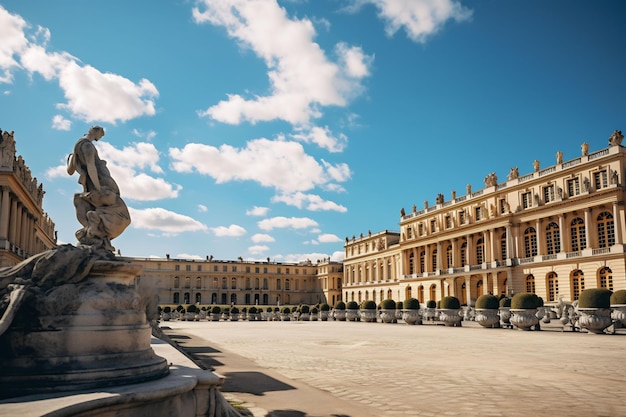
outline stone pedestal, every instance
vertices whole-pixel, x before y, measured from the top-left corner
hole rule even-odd
[[[32,394],[80,390],[141,382],[160,378],[169,374],[166,360],[156,355],[151,347],[151,328],[147,321],[145,311],[147,302],[135,291],[134,280],[141,272],[141,266],[127,262],[99,260],[95,262],[89,274],[78,283],[68,283],[56,286],[46,291],[34,289],[30,299],[22,305],[11,326],[0,338],[0,399]]]

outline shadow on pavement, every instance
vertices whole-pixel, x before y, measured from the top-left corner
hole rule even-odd
[[[308,415],[307,414],[300,411],[294,410],[275,410],[270,412],[265,416],[268,417],[307,417]],[[341,414],[332,414],[332,415],[328,417],[350,417],[352,416]]]
[[[225,374],[225,381],[220,391],[224,392],[247,393],[259,396],[263,395],[267,392],[274,391],[283,391],[296,389],[294,387],[285,383],[259,372],[229,372]],[[294,417],[297,416],[305,414],[293,414]],[[276,414],[276,416],[284,416],[281,414]],[[292,414],[288,414],[287,416],[292,416]]]

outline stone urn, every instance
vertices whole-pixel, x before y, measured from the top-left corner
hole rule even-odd
[[[402,319],[406,324],[411,325],[422,324],[421,314],[421,310],[417,309],[404,309],[402,312]]]
[[[443,322],[445,326],[450,327],[460,327],[462,319],[462,309],[443,309],[441,308],[437,310],[439,314],[439,320]]]
[[[396,315],[396,311],[395,309],[391,310],[385,309],[381,309],[380,312],[380,317],[382,322],[385,323],[393,323],[397,322]]]
[[[333,316],[335,320],[340,321],[346,321],[346,310],[333,309]]]
[[[511,325],[510,320],[511,316],[510,307],[499,307],[498,313],[500,318],[501,323],[505,325]]]
[[[359,317],[359,313],[358,310],[354,309],[346,309],[345,312],[346,321],[357,321]]]
[[[435,321],[437,317],[437,312],[436,308],[432,308],[428,307],[424,309],[423,315],[423,319],[429,321]]]
[[[626,327],[626,304],[614,304],[610,306],[612,310],[611,314],[611,318],[620,324],[621,327]]]
[[[518,329],[526,331],[531,330],[532,327],[539,323],[539,319],[537,317],[537,308],[529,309],[515,309],[511,308],[510,311],[511,312],[510,323],[518,328]]]
[[[327,310],[321,310],[319,313],[319,319],[322,321],[328,321],[329,315],[329,311]]]
[[[377,320],[377,313],[376,309],[361,309],[360,311],[359,309],[359,314],[361,321],[366,322],[376,322]]]
[[[605,329],[612,324],[611,312],[610,308],[579,308],[577,310],[579,315],[578,322],[580,328],[586,329],[591,334],[603,334]]]
[[[499,301],[496,296],[489,294],[483,294],[476,300],[473,318],[474,320],[484,327],[490,328],[499,327],[500,319],[498,315]]]
[[[300,313],[298,320],[303,321],[310,321],[310,313]]]

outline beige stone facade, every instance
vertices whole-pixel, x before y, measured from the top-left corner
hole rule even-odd
[[[31,256],[52,248],[56,247],[56,237],[55,226],[43,210],[42,205],[44,193],[43,187],[37,180],[31,176],[31,172],[20,154],[17,158],[13,132],[4,132],[0,131],[0,267],[13,266]]]
[[[133,262],[143,265],[143,273],[139,279],[140,286],[156,292],[159,305],[213,304],[230,305],[280,305],[315,304],[324,301],[324,294],[318,284],[317,273],[317,266],[310,262],[294,263],[259,262],[216,260],[209,258],[205,260],[185,259],[173,259],[169,257],[163,258],[132,258]]]
[[[506,180],[499,182],[494,172],[485,178],[485,187],[475,192],[468,186],[465,195],[457,196],[454,191],[450,200],[445,201],[443,195],[438,195],[434,206],[426,203],[421,211],[414,206],[411,212],[401,211],[399,233],[383,232],[346,240],[344,267],[344,299],[359,301],[370,299],[380,302],[384,297],[401,301],[409,297],[418,298],[422,303],[451,294],[470,306],[482,293],[509,294],[532,291],[549,303],[577,300],[581,291],[586,288],[605,287],[613,291],[626,288],[624,199],[626,163],[626,150],[619,141],[610,141],[608,148],[591,153],[583,143],[581,157],[562,162],[562,152],[557,152],[556,163],[541,170],[539,161],[534,161],[534,171],[520,177],[517,168],[512,168]],[[395,243],[391,236],[399,236]]]
[[[328,258],[317,263],[317,273],[318,285],[323,292],[325,300],[329,305],[333,306],[342,299],[343,263],[332,261]]]

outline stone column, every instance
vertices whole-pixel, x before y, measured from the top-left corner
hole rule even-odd
[[[471,234],[467,236],[467,246],[466,261],[467,265],[473,265],[475,260],[474,246],[473,243],[473,235]]]
[[[590,236],[592,231],[591,224],[591,213],[589,208],[586,208],[584,212],[585,234],[585,247],[587,248],[591,248],[591,236]]]
[[[437,253],[436,257],[436,261],[437,263],[436,268],[432,268],[435,270],[440,270],[444,269],[441,267],[443,266],[442,261],[442,247],[441,242],[437,242],[436,247]]]
[[[622,239],[622,230],[621,213],[619,209],[619,203],[614,201],[613,206],[614,229],[615,233],[615,243],[620,245],[623,244]]]
[[[558,218],[559,222],[559,228],[560,234],[559,232],[560,242],[560,252],[565,252],[565,235],[564,220],[564,216],[563,214],[559,214]]]
[[[453,268],[458,267],[458,261],[457,263],[458,255],[457,253],[458,249],[458,238],[453,238],[451,242],[452,246],[452,265],[449,267]]]
[[[537,255],[541,256],[543,253],[543,244],[542,244],[544,234],[542,230],[541,229],[541,219],[537,219],[536,222],[536,231],[537,251]]]
[[[424,248],[425,250],[424,269],[425,271],[422,272],[430,271],[429,272],[433,270],[432,266],[431,257],[431,252],[430,245],[426,245]]]
[[[506,255],[507,259],[509,259],[513,257],[514,251],[513,244],[513,240],[511,224],[507,224],[506,227]]]
[[[2,187],[2,192],[0,210],[0,240],[8,240],[8,236],[10,220],[9,212],[10,206],[10,195],[8,187]]]
[[[15,221],[15,234],[13,240],[13,241],[16,246],[21,248],[21,242],[22,234],[21,236],[22,226],[22,217],[23,209],[21,204],[18,204],[17,207],[13,221]]]

